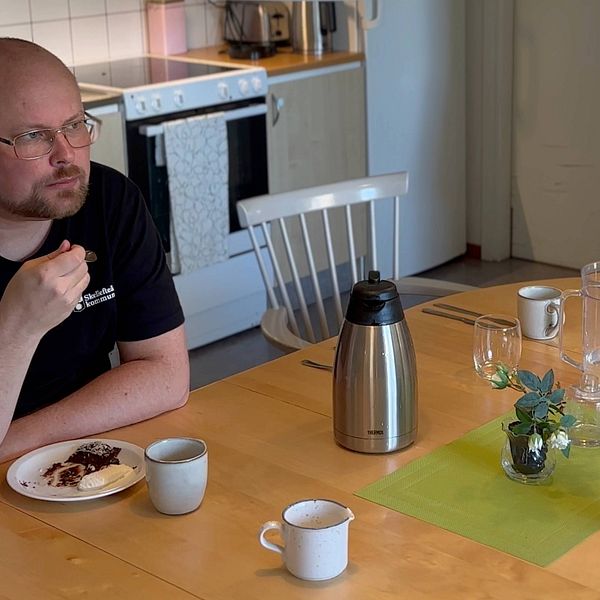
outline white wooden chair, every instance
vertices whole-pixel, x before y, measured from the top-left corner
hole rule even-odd
[[[367,261],[367,270],[378,269],[377,241],[375,223],[375,201],[394,198],[393,243],[391,248],[393,269],[392,274],[400,292],[428,296],[442,296],[474,288],[461,284],[417,277],[400,277],[399,211],[401,198],[408,191],[408,172],[368,177],[294,191],[251,198],[236,203],[241,226],[248,229],[266,288],[270,305],[261,321],[262,332],[269,341],[278,347],[288,351],[302,348],[333,335],[329,328],[318,273],[317,260],[319,256],[315,249],[317,235],[322,235],[321,246],[325,249],[338,330],[344,316],[340,296],[340,290],[334,246],[337,240],[333,237],[330,217],[336,208],[339,216],[341,206],[346,251],[353,284],[365,276],[358,268],[362,261]],[[320,335],[316,335],[309,313],[306,298],[306,284],[311,285],[318,316]],[[293,309],[284,276],[283,268],[288,270],[302,320],[300,328]],[[298,220],[303,244],[298,248],[289,235],[289,227],[292,220]],[[366,259],[357,242],[357,228],[362,223],[368,233]],[[321,213],[322,229],[315,234],[315,228],[307,220],[308,213]],[[259,244],[260,231],[264,237],[272,271],[268,266]],[[366,220],[355,212],[358,205],[364,205],[367,210]],[[305,262],[309,276],[301,277],[298,265]],[[279,227],[280,243],[274,242],[275,224]],[[275,279],[278,294],[273,284],[271,272]]]

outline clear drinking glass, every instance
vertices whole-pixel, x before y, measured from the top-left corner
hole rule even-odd
[[[477,318],[474,325],[473,357],[475,369],[478,375],[483,378],[489,380],[495,375],[498,367],[502,366],[510,373],[517,370],[521,355],[522,340],[521,327],[518,318],[499,314],[489,314]]]

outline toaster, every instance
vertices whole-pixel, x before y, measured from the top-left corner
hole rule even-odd
[[[227,0],[225,7],[224,39],[231,44],[253,44],[264,45],[280,43],[282,44],[289,43],[290,35],[290,19],[288,7],[282,2],[252,2],[237,0]]]

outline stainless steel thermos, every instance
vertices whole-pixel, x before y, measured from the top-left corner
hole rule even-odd
[[[342,446],[359,452],[382,453],[398,450],[412,443],[417,433],[417,385],[415,352],[396,286],[392,281],[380,280],[379,271],[370,271],[368,280],[356,283],[352,290],[345,318],[340,331],[335,358],[333,381],[333,415],[335,440]]]

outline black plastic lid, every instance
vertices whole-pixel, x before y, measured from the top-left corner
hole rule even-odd
[[[394,283],[387,280],[380,280],[380,271],[370,271],[368,280],[357,282],[352,290],[346,314],[346,320],[354,324],[380,326],[400,322],[405,318],[399,294]]]

